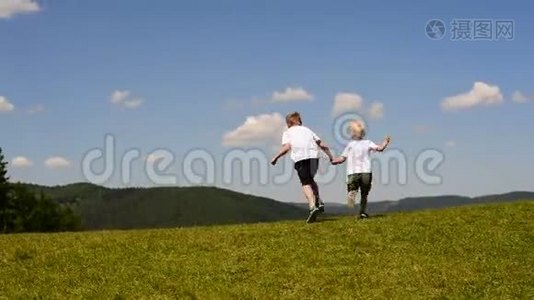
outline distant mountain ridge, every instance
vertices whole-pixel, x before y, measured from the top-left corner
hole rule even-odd
[[[296,219],[305,219],[309,206],[305,203],[286,203],[267,198],[244,194],[229,190],[213,187],[163,187],[141,188],[108,188],[88,183],[77,183],[60,186],[44,186],[32,184],[18,183],[37,193],[42,193],[59,203],[71,206],[75,212],[80,215],[84,229],[92,230],[109,229],[129,229],[175,227],[266,222]],[[441,208],[473,204],[534,199],[534,192],[525,191],[476,197],[448,196],[410,197],[395,201],[369,202],[368,207],[371,214]],[[341,203],[326,203],[327,214],[342,215],[354,214],[354,210]]]
[[[80,215],[84,229],[92,230],[105,229],[128,229],[172,227],[266,222],[305,218],[307,211],[290,204],[276,201],[272,199],[239,193],[229,190],[212,187],[164,187],[142,188],[108,188],[88,183],[78,183],[61,186],[43,186],[31,184],[18,183],[37,193],[42,193],[59,203],[71,206],[75,212]]]
[[[519,191],[507,193],[475,197],[458,196],[454,195],[418,197],[409,197],[394,201],[390,201],[368,202],[368,209],[371,214],[405,211],[411,211],[425,209],[435,209],[474,204],[501,202],[511,202],[523,200],[534,199],[534,192],[526,191]],[[342,215],[353,214],[356,210],[348,208],[346,204],[336,203],[327,203],[327,212],[331,214]],[[307,204],[299,203],[293,203],[296,207],[307,208]]]

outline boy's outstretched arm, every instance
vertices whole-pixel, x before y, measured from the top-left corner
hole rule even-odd
[[[334,159],[334,156],[332,154],[328,145],[323,142],[324,141],[319,140],[318,142],[317,140],[317,144],[321,150],[325,152],[325,153],[328,157],[331,163]]]
[[[283,144],[278,153],[272,158],[271,163],[272,165],[276,165],[277,162],[279,158],[280,158],[289,152],[291,148],[290,144]]]
[[[383,141],[382,144],[378,145],[378,148],[377,146],[376,151],[381,152],[385,150],[388,146],[390,144],[391,140],[390,136],[386,136]]]

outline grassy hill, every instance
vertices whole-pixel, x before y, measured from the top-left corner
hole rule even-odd
[[[83,227],[87,229],[118,229],[157,228],[200,225],[247,223],[275,221],[306,218],[307,211],[285,203],[278,202],[274,200],[212,187],[168,187],[112,189],[86,183],[79,183],[63,186],[48,187],[44,186],[22,184],[37,193],[42,192],[58,202],[69,204],[81,217]]]
[[[306,299],[341,298],[402,298],[406,299],[457,298],[534,299],[534,221],[534,200],[514,203],[467,206],[449,209],[396,213],[361,221],[348,217],[329,219],[308,226],[300,220],[263,224],[218,226],[172,229],[5,235],[0,236],[0,298],[123,298],[132,299],[157,297],[165,299],[184,298],[260,298],[264,299],[283,298]]]

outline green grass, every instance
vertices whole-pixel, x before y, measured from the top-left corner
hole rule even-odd
[[[164,298],[293,298],[297,299],[324,298],[408,298],[412,299],[443,298],[534,298],[534,201],[465,207],[442,210],[392,214],[363,221],[348,218],[330,219],[310,226],[298,221],[263,224],[174,229],[7,235],[0,236],[0,298]]]

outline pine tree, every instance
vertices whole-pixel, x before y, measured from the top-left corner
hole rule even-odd
[[[0,148],[0,233],[25,232],[46,232],[70,230],[77,230],[81,228],[81,222],[79,217],[68,206],[64,206],[57,203],[48,198],[42,192],[39,196],[33,191],[20,184],[11,184],[7,175],[7,164]]]
[[[2,152],[2,148],[0,148],[0,232],[7,232],[7,212],[9,205],[10,193],[10,189],[9,178],[7,175],[7,163],[4,156]]]

